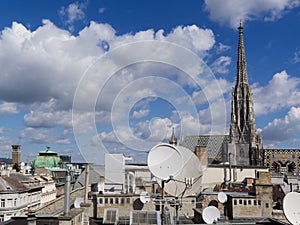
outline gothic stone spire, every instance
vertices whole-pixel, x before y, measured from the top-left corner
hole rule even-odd
[[[249,165],[257,165],[257,157],[256,149],[258,145],[262,147],[262,143],[257,143],[258,138],[257,138],[255,118],[254,114],[253,97],[250,85],[249,86],[246,65],[246,60],[244,43],[243,32],[243,27],[242,22],[240,22],[239,31],[238,51],[236,83],[232,93],[232,106],[230,132],[230,143],[238,144],[249,145],[249,153],[248,150],[240,154],[249,156]]]
[[[243,25],[241,20],[239,28],[239,35],[238,52],[237,70],[237,83],[244,83],[248,84],[248,79],[246,67],[246,61],[244,44],[243,31]]]

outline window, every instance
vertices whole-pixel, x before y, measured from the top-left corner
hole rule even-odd
[[[18,205],[17,204],[17,199],[15,197],[14,202],[14,206]]]
[[[130,198],[126,198],[126,203],[129,204],[130,204]]]
[[[265,206],[265,208],[269,208],[269,203],[266,203]]]
[[[13,205],[13,199],[7,199],[7,207],[12,207]]]
[[[248,200],[248,205],[251,205],[251,200]]]
[[[110,204],[113,204],[114,203],[114,199],[112,198],[110,198]]]
[[[261,200],[258,200],[258,205],[261,205]]]
[[[242,204],[242,200],[240,198],[239,203],[240,204]]]
[[[1,203],[0,204],[1,208],[4,208],[5,206],[5,199],[1,199]]]
[[[125,204],[123,203],[125,202],[123,196],[121,199],[121,204]]]
[[[244,200],[244,205],[247,205],[247,200]]]
[[[254,201],[254,205],[257,205],[257,201],[255,199]]]
[[[119,204],[119,198],[115,198],[115,204]]]
[[[103,198],[99,198],[99,204],[103,204]]]
[[[105,204],[108,204],[108,198],[105,198]]]
[[[110,208],[111,209],[106,208],[105,210],[104,208],[104,212],[103,223],[110,224],[118,224],[119,218],[119,214],[118,209]]]
[[[234,203],[234,205],[237,205],[237,200],[235,198]]]

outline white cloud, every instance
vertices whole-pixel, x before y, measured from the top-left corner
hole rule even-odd
[[[217,49],[217,53],[220,53],[225,52],[231,49],[231,47],[227,45],[220,43],[218,43]]]
[[[75,21],[79,21],[84,19],[85,17],[85,11],[87,7],[88,2],[87,1],[85,2],[81,2],[83,3],[76,2],[69,4],[67,8],[63,7],[60,9],[59,14],[67,25],[69,25],[69,29],[72,30],[73,28],[73,24]]]
[[[71,140],[67,138],[64,138],[56,140],[56,142],[54,143],[66,145],[71,144]]]
[[[27,127],[20,134],[20,138],[25,142],[44,144],[50,143],[65,144],[72,144],[71,133],[64,130],[76,125],[84,135],[91,134],[95,126],[105,126],[115,119],[120,122],[123,117],[127,123],[130,115],[123,113],[127,103],[147,97],[154,99],[158,93],[175,104],[181,109],[185,107],[183,103],[175,103],[179,98],[178,93],[188,82],[184,79],[172,75],[178,72],[173,65],[162,65],[158,63],[142,63],[135,67],[131,65],[127,68],[121,68],[120,74],[110,74],[111,70],[117,66],[122,60],[128,60],[128,56],[133,57],[141,54],[154,56],[158,54],[166,59],[172,59],[177,62],[185,65],[189,74],[196,74],[202,71],[201,65],[196,66],[187,58],[168,48],[150,48],[145,52],[139,49],[131,50],[129,44],[146,41],[161,41],[162,44],[171,42],[178,46],[186,48],[199,55],[206,55],[215,43],[213,32],[209,29],[203,29],[196,26],[178,27],[166,34],[162,31],[156,32],[150,29],[133,34],[117,35],[115,30],[109,25],[92,22],[75,36],[68,31],[57,27],[50,20],[44,20],[42,25],[32,32],[20,23],[13,22],[11,27],[6,28],[1,32],[0,45],[0,65],[1,69],[0,98],[4,103],[0,107],[0,112],[11,113],[19,113],[18,108],[22,107],[24,123]],[[96,67],[92,77],[84,85],[85,96],[80,100],[81,111],[72,113],[73,98],[80,79],[84,78],[85,72],[104,55],[106,51],[101,45],[101,41],[106,41],[110,47],[108,51],[113,51],[121,45],[125,45],[129,47],[105,63],[103,74],[99,74]],[[161,140],[166,137],[162,133],[168,133],[171,123],[169,119],[165,118],[160,119],[156,118],[150,122],[147,129],[152,132],[151,140]],[[119,139],[131,140],[127,129],[120,124],[116,129]],[[162,82],[156,82],[151,77],[156,75],[164,77],[166,82],[174,81],[173,88],[168,89]],[[139,108],[143,110],[134,112],[134,118],[145,116],[149,113],[146,108]],[[148,78],[146,84],[134,86],[134,82],[142,77]],[[112,139],[113,133],[109,131],[100,135],[105,140]],[[121,100],[116,112],[112,112],[112,107],[116,102],[117,96]],[[106,89],[99,89],[99,84],[106,84]],[[97,103],[92,96],[99,97]],[[91,104],[94,108],[86,108]],[[75,17],[70,17],[73,22]]]
[[[296,63],[300,62],[300,50],[294,52],[294,56],[292,61],[294,62],[292,63]]]
[[[165,36],[163,36],[163,32],[162,30],[157,32],[155,37],[159,40],[164,40],[172,42],[189,49],[193,50],[198,53],[202,51],[206,51],[212,48],[215,43],[213,31],[209,29],[202,29],[198,27],[195,25],[190,25],[192,26],[187,26],[185,27],[179,26],[172,30],[173,31]]]
[[[204,134],[223,134],[228,133],[227,125],[230,120],[230,103],[232,103],[228,100],[222,99],[218,99],[218,100],[209,105],[209,107],[201,110],[199,112],[199,120],[201,123],[200,127],[201,129],[201,133]]]
[[[276,118],[265,127],[262,129],[262,133],[264,140],[274,142],[281,142],[290,139],[294,138],[296,134],[298,134],[300,130],[300,107],[291,107],[291,108],[285,117],[281,118]]]
[[[240,20],[247,21],[261,19],[268,21],[273,21],[282,17],[287,11],[300,5],[300,0],[253,0],[249,1],[231,0],[224,1],[220,2],[220,0],[205,0],[205,10],[209,12],[209,15],[211,19],[221,24],[225,24],[235,28],[237,27]]]
[[[52,143],[56,140],[54,136],[54,130],[52,129],[39,129],[29,128],[25,128],[25,129],[21,131],[19,137],[22,139],[28,139],[30,143],[45,144]]]
[[[268,82],[267,86],[260,86],[254,85],[253,89],[254,101],[255,112],[256,116],[267,114],[283,108],[288,108],[292,106],[300,106],[299,98],[300,100],[300,79],[298,78],[289,76],[286,71],[283,71],[275,74],[272,79]]]
[[[100,8],[99,8],[98,12],[100,13],[98,14],[103,14],[105,12],[106,8],[102,8],[104,7]]]
[[[222,99],[223,99],[223,95],[227,93],[231,90],[232,84],[233,83],[229,83],[227,80],[223,79],[217,79],[219,80],[214,80],[206,85],[205,84],[204,88],[198,91],[194,91],[192,94],[193,102],[196,104],[201,104],[205,103],[210,100],[210,103],[221,98]]]
[[[150,111],[146,109],[142,109],[138,111],[134,111],[132,117],[136,119],[144,117],[148,115]]]
[[[33,127],[51,127],[60,126],[71,127],[72,125],[72,116],[70,111],[56,111],[52,112],[38,111],[30,111],[28,114],[24,115],[24,122],[26,126]]]
[[[15,114],[19,113],[18,108],[17,110],[17,105],[14,103],[5,102],[1,104],[0,105],[0,115],[5,114]]]
[[[231,58],[227,56],[222,56],[220,57],[213,62],[210,68],[214,71],[213,72],[221,74],[225,74],[229,71],[227,67],[231,64]]]

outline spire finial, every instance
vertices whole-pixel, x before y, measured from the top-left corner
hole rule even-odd
[[[243,20],[240,20],[240,24],[238,28],[240,31],[243,29]]]

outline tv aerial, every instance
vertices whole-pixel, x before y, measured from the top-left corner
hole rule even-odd
[[[288,192],[290,193],[286,194],[283,200],[283,211],[285,216],[290,223],[294,225],[300,225],[300,208],[299,204],[300,200],[300,193],[296,192]]]
[[[153,147],[150,151],[148,155],[147,161],[149,169],[155,177],[157,182],[161,184],[162,194],[161,198],[162,200],[161,214],[162,218],[161,223],[163,225],[164,223],[165,210],[164,209],[164,192],[166,192],[170,195],[176,198],[180,197],[182,198],[186,196],[193,195],[199,192],[201,187],[201,178],[202,174],[199,160],[193,152],[188,149],[181,146],[175,146],[170,144],[162,143]],[[179,207],[176,207],[176,218],[177,216]]]
[[[220,213],[219,209],[214,206],[209,206],[205,208],[204,209],[202,213],[202,216],[205,223],[208,224],[212,224],[220,218]]]

